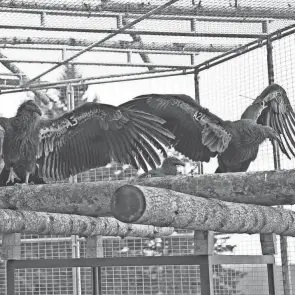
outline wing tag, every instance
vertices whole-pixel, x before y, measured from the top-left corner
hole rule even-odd
[[[203,113],[199,111],[196,111],[194,115],[193,114],[193,118],[197,121],[201,123],[201,119],[202,121],[206,121],[203,123],[206,123],[207,120],[207,122],[210,121],[209,117]]]

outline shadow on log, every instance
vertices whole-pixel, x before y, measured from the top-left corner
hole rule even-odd
[[[206,231],[215,231],[227,233],[247,233],[251,234],[260,233],[274,233],[280,235],[295,236],[295,212],[283,209],[264,206],[226,202],[214,199],[208,199],[189,195],[165,189],[129,185],[125,185],[117,190],[114,195],[112,201],[112,210],[114,217],[123,222],[142,224],[152,224],[156,226],[169,226],[177,228],[181,228]]]
[[[0,210],[0,231],[2,234],[13,233],[19,233],[45,235],[71,235],[90,236],[94,235],[113,236],[119,236],[124,237],[128,236],[137,237],[154,237],[169,236],[174,232],[174,228],[148,226],[144,225],[136,225],[123,223],[113,218],[98,218],[74,215],[39,212],[4,210]]]

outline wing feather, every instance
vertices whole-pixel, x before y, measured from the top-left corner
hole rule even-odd
[[[155,168],[160,159],[156,151],[160,142],[167,146],[174,138],[173,134],[161,126],[166,121],[151,114],[136,110],[127,109],[120,106],[116,107],[110,105],[93,103],[87,103],[64,115],[56,119],[41,121],[39,126],[40,132],[40,137],[38,157],[37,161],[42,175],[47,178],[55,180],[68,177],[86,170],[105,165],[113,159],[121,163],[130,164],[137,169],[141,167],[148,172],[147,162],[150,167]],[[165,151],[163,145],[161,151]]]
[[[202,132],[205,125],[210,122],[221,130],[223,122],[220,118],[211,113],[206,109],[200,106],[197,102],[187,95],[176,94],[150,94],[139,96],[121,106],[125,108],[143,111],[161,118],[167,122],[162,126],[172,132],[175,136],[173,143],[175,149],[195,161],[204,161],[208,162],[210,158],[215,156],[218,153],[210,151],[207,145],[202,142]],[[220,144],[220,139],[222,142],[222,135],[220,133],[213,136],[217,138],[216,139],[213,146],[216,148],[227,147],[223,144]]]
[[[268,125],[274,129],[283,137],[284,141],[279,146],[282,152],[289,158],[290,158],[289,152],[295,157],[294,153],[295,149],[295,114],[288,97],[286,92],[284,88],[277,84],[272,84],[264,89],[260,95],[256,99],[253,104],[261,103],[265,103],[266,106],[261,113],[256,122],[263,125]]]

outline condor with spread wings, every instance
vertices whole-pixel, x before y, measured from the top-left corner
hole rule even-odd
[[[174,138],[173,134],[161,126],[164,120],[143,112],[104,104],[93,103],[87,103],[55,119],[49,120],[41,120],[42,112],[33,100],[29,100],[19,106],[16,116],[12,118],[0,117],[0,125],[4,128],[3,155],[6,169],[10,170],[8,181],[13,181],[13,170],[17,168],[25,172],[25,183],[28,183],[30,174],[34,173],[37,165],[39,169],[39,176],[54,180],[59,180],[92,168],[103,166],[114,160],[121,163],[130,164],[137,169],[141,167],[147,172],[147,163],[153,168],[162,163],[155,149],[160,149],[167,158],[163,145],[169,145],[169,141]]]
[[[225,172],[241,172],[247,170],[251,162],[255,160],[258,153],[259,145],[267,138],[277,141],[282,151],[289,157],[288,149],[293,156],[295,145],[294,138],[295,134],[294,113],[284,89],[278,85],[271,85],[266,88],[246,110],[239,121],[225,121],[213,114],[203,107],[190,97],[185,95],[153,94],[138,96],[133,100],[122,105],[127,108],[144,111],[163,119],[167,122],[163,126],[172,132],[175,136],[174,148],[192,160],[208,162],[213,157],[218,156],[218,160],[219,166],[216,171],[220,173]],[[283,142],[281,136],[285,139]]]

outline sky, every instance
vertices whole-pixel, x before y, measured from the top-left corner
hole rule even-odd
[[[214,67],[200,73],[200,96],[201,104],[223,119],[237,120],[243,111],[268,84],[266,56],[266,48],[261,48]],[[89,100],[97,93],[103,103],[118,105],[138,95],[150,93],[183,93],[194,97],[195,93],[193,75],[182,76],[116,83],[95,85],[90,86],[88,94]],[[295,105],[295,84],[293,76],[295,72],[295,36],[291,35],[273,43],[275,81],[285,88],[293,106]],[[0,37],[12,37],[81,38],[96,41],[106,35],[103,34],[87,34],[63,32],[44,32],[0,29]],[[115,27],[115,20],[106,20],[87,18],[76,18],[51,16],[46,20],[50,26],[102,27],[106,26]],[[142,36],[144,42],[197,42],[201,44],[242,44],[252,41],[248,39],[209,38],[156,37]],[[57,51],[4,49],[0,52],[9,58],[24,59],[61,60],[61,52]],[[97,76],[116,73],[124,73],[146,71],[146,68],[87,66],[79,66],[79,70],[84,77]],[[244,32],[259,33],[262,27],[255,25],[246,25],[242,27],[236,24],[227,25],[221,23],[214,27],[206,23],[200,23],[197,29],[201,32]],[[28,98],[26,93],[0,95],[0,114],[10,117],[14,115],[20,102]],[[240,235],[232,235],[231,241],[238,244],[236,254],[246,253],[255,255],[259,251],[258,236]],[[257,160],[250,166],[250,170],[273,170],[272,146],[267,142],[261,146]],[[19,15],[16,19],[14,14],[0,12],[0,25],[39,25],[40,20],[37,16]],[[93,52],[84,54],[77,60],[84,61],[121,62],[126,60],[126,54]],[[190,65],[190,57],[173,55],[150,55],[152,62],[156,63],[181,65]],[[151,22],[146,21],[135,28],[143,29],[149,26],[160,30],[189,31],[189,23],[184,24]],[[26,64],[22,63],[17,65],[22,71],[32,78],[52,66],[46,64]],[[252,7],[268,6],[272,1],[255,1],[246,0],[239,2]],[[60,68],[43,77],[43,81],[56,81],[61,73]],[[269,25],[271,31],[291,23],[289,22],[273,21]],[[216,168],[217,164],[215,159],[205,166],[205,173],[212,173]],[[282,157],[282,168],[295,168],[295,162]],[[205,53],[195,57],[197,64],[217,54]],[[288,1],[278,1],[280,6],[284,8],[289,4],[295,7],[295,0]],[[113,38],[117,40],[132,40],[126,34]],[[134,62],[142,62],[139,55],[135,54],[131,56]],[[294,239],[290,238],[293,254],[292,259],[295,263],[294,246]],[[203,0],[204,5],[217,4],[212,0]],[[10,73],[4,67],[0,65],[0,73]],[[228,5],[228,0],[217,2],[221,5]],[[67,57],[71,56],[74,52],[67,51]],[[160,1],[149,1],[154,4]],[[67,0],[65,2],[75,2]],[[180,1],[185,4],[185,0]]]

